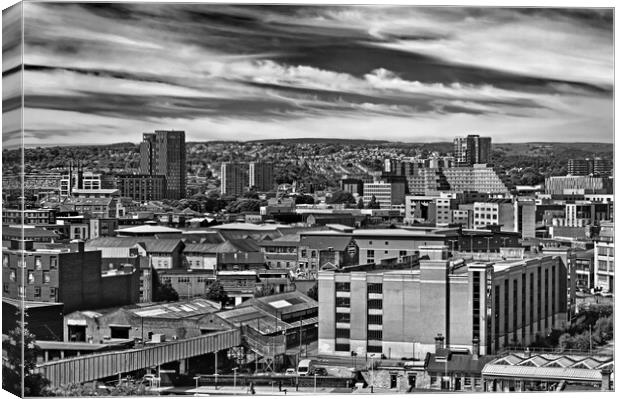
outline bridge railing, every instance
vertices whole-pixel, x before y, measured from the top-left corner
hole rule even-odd
[[[70,383],[79,383],[101,379],[119,374],[156,366],[170,362],[214,352],[241,345],[241,338],[240,331],[235,329],[182,340],[166,342],[161,344],[142,348],[88,355],[44,363],[36,366],[35,372],[41,373],[50,380],[50,384],[56,387]]]

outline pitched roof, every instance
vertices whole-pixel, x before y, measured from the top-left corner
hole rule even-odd
[[[119,233],[140,234],[145,234],[168,233],[181,233],[181,230],[167,227],[163,226],[144,225],[140,226],[137,226],[120,229],[114,230]]]
[[[147,252],[173,252],[179,244],[183,245],[183,242],[179,239],[160,239],[137,237],[103,237],[88,241],[85,247],[93,248],[128,247],[132,247],[137,244],[143,246]]]
[[[436,361],[436,354],[430,354],[427,370],[430,372],[439,372],[443,373],[447,368],[448,372],[457,372],[471,374],[480,374],[480,373],[485,365],[496,358],[495,356],[478,356],[478,359],[474,359],[473,355],[469,354],[450,353],[448,357],[447,367],[446,368],[446,363],[442,361]]]
[[[58,238],[59,236],[55,231],[50,230],[27,226],[23,228],[14,226],[2,225],[2,236],[18,237],[22,237],[22,231],[25,239],[32,238],[48,237],[51,238]]]
[[[515,365],[514,366],[508,365],[486,364],[482,370],[483,376],[494,377],[528,378],[576,381],[602,381],[602,376],[600,370],[595,370],[575,368],[543,367],[534,367]]]

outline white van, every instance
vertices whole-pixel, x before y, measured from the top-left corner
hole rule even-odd
[[[299,362],[297,369],[297,374],[300,376],[305,376],[307,375],[313,370],[314,366],[314,361],[310,359],[304,359]]]

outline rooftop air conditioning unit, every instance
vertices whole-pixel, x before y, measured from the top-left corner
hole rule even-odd
[[[162,343],[166,341],[165,338],[165,334],[153,334],[151,338],[151,342],[154,343]]]

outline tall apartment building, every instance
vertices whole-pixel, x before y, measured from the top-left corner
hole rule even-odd
[[[166,177],[162,175],[134,174],[135,175],[125,174],[115,176],[116,186],[120,193],[120,196],[130,198],[136,201],[140,201],[142,202],[156,200],[161,200],[166,198]]]
[[[363,188],[364,193],[363,198],[364,203],[368,204],[374,196],[381,208],[389,208],[394,205],[403,205],[405,200],[405,182],[392,182],[378,181],[380,182],[364,183]]]
[[[361,356],[368,354],[381,354],[391,358],[412,357],[423,360],[427,352],[435,353],[435,338],[439,333],[445,338],[447,347],[465,349],[473,352],[478,344],[482,355],[496,353],[503,347],[530,344],[539,336],[545,336],[554,328],[558,328],[566,322],[567,294],[567,277],[566,268],[560,257],[541,257],[525,260],[467,264],[461,260],[449,260],[447,246],[430,246],[420,248],[420,269],[396,270],[378,270],[349,272],[321,271],[318,276],[319,292],[319,355],[347,355],[354,351]]]
[[[158,130],[153,133],[143,133],[143,141],[140,146],[140,172],[144,175],[163,175],[166,179],[166,198],[171,199],[183,199],[186,195],[186,158],[185,135],[185,131],[163,130]]]
[[[490,162],[491,158],[491,137],[481,137],[478,135],[469,135],[466,137],[456,137],[454,140],[454,153],[455,163],[460,166],[472,166],[475,164],[485,164]]]
[[[248,187],[250,188],[254,187],[258,191],[270,191],[274,190],[274,186],[275,182],[274,177],[274,168],[272,163],[260,162],[250,162],[249,165],[249,182]]]
[[[446,178],[441,169],[431,168],[418,168],[415,172],[407,177],[407,181],[409,193],[413,195],[432,195],[437,193],[440,191],[446,191],[450,189],[450,186]]]
[[[567,174],[573,176],[608,176],[612,174],[613,170],[613,162],[610,160],[597,157],[596,158],[574,159],[568,159]]]
[[[509,190],[494,170],[493,168],[483,164],[477,164],[472,166],[448,168],[444,169],[443,173],[449,185],[451,191],[456,192],[475,191],[481,193],[507,193]]]
[[[248,176],[247,164],[237,163],[223,162],[221,166],[221,175],[220,173],[221,185],[220,190],[222,195],[236,196],[240,196],[249,188],[247,185],[249,181]]]

